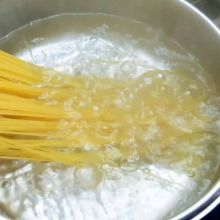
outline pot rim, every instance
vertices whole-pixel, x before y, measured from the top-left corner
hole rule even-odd
[[[172,218],[172,220],[180,220],[194,219],[194,220],[203,218],[205,216],[213,210],[216,206],[220,204],[220,175],[219,178],[209,192],[207,193],[200,199],[190,207],[188,208],[184,211]],[[219,38],[219,44],[220,42],[220,29],[204,14],[198,9],[194,6],[185,0],[178,0],[181,5],[182,3],[182,7],[190,11],[199,17],[203,22],[207,26],[211,27],[212,29]],[[0,215],[0,219],[2,219],[1,217]]]

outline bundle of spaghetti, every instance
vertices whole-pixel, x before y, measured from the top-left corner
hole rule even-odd
[[[0,150],[0,159],[15,159],[48,162],[58,162],[66,164],[87,163],[99,164],[103,160],[108,159],[108,153],[99,150],[106,144],[118,141],[116,137],[111,137],[95,134],[98,127],[103,123],[104,130],[100,132],[112,132],[106,127],[117,126],[116,121],[121,117],[120,112],[110,106],[103,106],[102,112],[98,113],[94,111],[94,103],[103,103],[113,86],[120,91],[121,83],[115,84],[114,80],[101,79],[82,77],[73,77],[32,65],[16,58],[0,50]],[[74,100],[78,103],[82,104],[80,100],[91,96],[91,93],[93,101],[85,100],[86,108],[79,109],[78,107],[74,108]],[[103,91],[103,85],[107,83],[109,85]],[[90,150],[85,150],[85,146],[90,147]],[[96,94],[92,94],[95,90]]]
[[[51,161],[60,162],[66,164],[72,164],[82,162],[95,162],[99,161],[97,155],[93,153],[77,152],[78,153],[62,152],[60,150],[74,145],[74,140],[68,140],[67,136],[59,132],[59,128],[61,120],[74,120],[78,114],[73,111],[69,115],[64,108],[64,102],[71,90],[77,87],[77,81],[67,76],[61,77],[57,73],[40,68],[20,60],[2,51],[0,51],[0,124],[0,158],[5,159],[21,159],[46,162]],[[47,76],[48,72],[50,72],[50,76]]]
[[[211,123],[211,118],[201,113],[198,106],[207,100],[208,95],[205,83],[194,76],[176,71],[150,71],[136,78],[112,78],[80,75],[72,76],[32,65],[0,50],[0,159],[23,160],[28,160],[42,162],[58,162],[69,165],[81,163],[87,163],[95,165],[106,163],[120,164],[126,161],[134,161],[134,157],[141,159],[149,158],[149,155],[156,155],[156,152],[162,152],[172,146],[175,139],[176,144],[179,140],[189,145],[194,144],[190,138],[186,138],[186,133],[192,135],[205,130],[207,124]],[[189,95],[187,88],[190,83],[194,84],[193,96]],[[182,148],[176,148],[176,155],[183,155],[180,153]],[[178,123],[182,123],[180,127]]]

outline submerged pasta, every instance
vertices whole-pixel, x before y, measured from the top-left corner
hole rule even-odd
[[[202,163],[202,154],[196,155],[197,150],[210,144],[216,142],[217,138],[210,125],[213,124],[213,117],[203,111],[203,106],[209,102],[211,97],[215,97],[215,90],[197,76],[180,70],[149,71],[138,77],[127,77],[123,76],[116,78],[89,76],[69,76],[33,66],[1,51],[0,56],[0,116],[0,137],[1,141],[0,150],[0,158],[9,159],[21,159],[48,162],[59,162],[70,165],[79,163],[98,164],[104,163],[119,164],[130,161],[149,162],[160,161],[172,163],[193,155],[191,162],[192,168],[198,168]]]

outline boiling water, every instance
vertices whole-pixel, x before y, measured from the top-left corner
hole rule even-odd
[[[101,108],[118,118],[116,113],[107,108],[113,105],[120,109],[118,123],[124,123],[126,128],[110,127],[111,132],[123,140],[123,147],[119,149],[113,145],[108,148],[112,157],[120,157],[120,149],[130,150],[129,158],[115,167],[105,164],[97,168],[86,165],[75,167],[67,167],[57,164],[40,164],[14,161],[2,163],[0,167],[1,176],[0,203],[5,212],[20,219],[133,219],[165,219],[184,209],[189,197],[192,203],[204,193],[210,183],[209,179],[205,178],[209,172],[214,172],[215,162],[218,155],[218,147],[220,124],[219,98],[216,93],[214,84],[203,69],[198,60],[175,42],[159,31],[149,27],[142,23],[118,17],[103,15],[64,15],[34,22],[6,36],[1,42],[3,48],[12,52],[21,58],[37,65],[49,67],[67,74],[83,75],[124,82],[122,88],[103,84],[98,92],[94,87],[95,83],[90,85],[91,94],[82,92],[75,104],[75,108],[81,109],[84,103],[88,103],[94,93],[100,93],[109,87],[109,95],[105,95]],[[95,112],[100,108],[90,101],[91,109]],[[129,82],[135,82],[132,88]]]

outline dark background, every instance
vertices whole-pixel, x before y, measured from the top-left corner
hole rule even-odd
[[[218,207],[213,210],[210,214],[207,214],[209,215],[204,218],[202,219],[205,220],[220,220],[220,204]]]
[[[204,13],[220,27],[220,0],[187,0],[199,9]],[[220,205],[219,205],[209,214],[204,218],[202,219],[205,220],[220,220]]]

